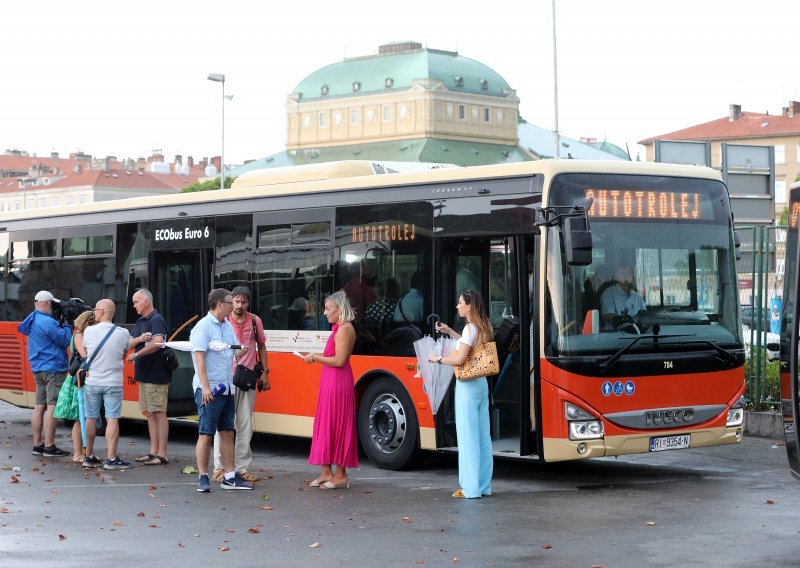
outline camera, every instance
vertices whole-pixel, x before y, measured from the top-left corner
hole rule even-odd
[[[52,316],[61,322],[72,325],[77,317],[79,315],[85,311],[91,311],[92,307],[79,298],[62,299],[59,303],[55,302],[52,303],[53,311]]]

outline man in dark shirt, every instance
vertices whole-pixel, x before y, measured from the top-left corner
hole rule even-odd
[[[167,447],[169,425],[166,414],[168,399],[168,393],[171,375],[164,364],[160,344],[167,338],[167,326],[165,320],[153,307],[153,297],[150,291],[143,288],[134,293],[132,300],[135,309],[140,316],[134,327],[129,347],[136,350],[128,356],[128,360],[134,362],[134,377],[139,386],[139,408],[147,417],[150,440],[150,449],[147,454],[136,458],[136,461],[148,465],[168,464]]]

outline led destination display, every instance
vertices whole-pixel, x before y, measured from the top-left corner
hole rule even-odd
[[[713,220],[713,211],[710,197],[706,194],[694,192],[656,191],[640,189],[597,189],[589,188],[584,191],[586,197],[594,200],[589,212],[589,217],[606,218],[622,218],[637,219],[702,221]]]

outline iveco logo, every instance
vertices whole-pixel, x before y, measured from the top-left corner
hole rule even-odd
[[[691,423],[694,416],[694,408],[680,408],[678,409],[673,409],[649,411],[645,411],[646,426],[657,426],[684,423]]]

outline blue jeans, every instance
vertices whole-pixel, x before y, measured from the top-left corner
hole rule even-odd
[[[210,402],[206,404],[202,404],[202,389],[195,389],[195,401],[198,407],[198,429],[200,435],[214,436],[217,431],[234,430],[235,412],[235,397],[232,395],[225,395],[217,396]]]

